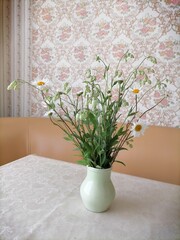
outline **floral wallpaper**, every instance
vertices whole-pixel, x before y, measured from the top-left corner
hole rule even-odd
[[[85,72],[85,70],[94,64],[95,56],[99,55],[108,63],[115,67],[119,59],[127,49],[133,53],[136,59],[141,59],[145,56],[150,55],[156,56],[158,63],[155,68],[157,78],[161,79],[168,78],[172,82],[168,84],[169,98],[165,100],[156,108],[150,113],[146,115],[146,119],[150,125],[154,125],[176,127],[180,125],[180,79],[178,79],[180,71],[179,56],[179,36],[180,28],[178,20],[180,11],[180,0],[77,0],[31,0],[32,36],[32,80],[46,78],[53,82],[54,89],[61,88],[66,80],[71,83],[75,93],[80,89]],[[41,101],[33,91],[31,102],[32,107],[31,112],[31,116],[43,116],[45,112]],[[154,103],[159,98],[159,93],[155,92],[153,96],[151,96],[141,104],[142,108]],[[129,66],[122,64],[125,71],[129,71]]]

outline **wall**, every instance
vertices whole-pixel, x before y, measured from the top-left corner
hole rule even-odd
[[[38,79],[47,78],[53,81],[54,89],[61,88],[66,80],[71,83],[75,92],[79,91],[85,70],[94,63],[95,55],[98,54],[114,67],[118,60],[127,49],[134,53],[135,57],[139,59],[147,55],[154,55],[158,61],[158,65],[154,68],[156,72],[156,77],[160,79],[168,78],[172,81],[168,86],[169,98],[161,103],[155,110],[145,117],[150,125],[154,125],[174,127],[179,126],[180,113],[179,108],[179,93],[180,82],[178,78],[180,72],[178,54],[179,35],[178,18],[178,13],[180,9],[178,0],[147,1],[135,0],[130,1],[118,0],[84,0],[78,1],[74,0],[70,1],[44,0],[31,0],[32,24],[32,71],[33,79]],[[31,116],[41,116],[45,113],[41,100],[34,91],[31,98],[32,103]],[[154,104],[158,99],[160,93],[156,92],[143,101],[141,105],[142,109]],[[122,66],[126,71],[128,67],[124,65]]]

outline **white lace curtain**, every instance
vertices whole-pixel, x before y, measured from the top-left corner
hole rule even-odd
[[[31,54],[31,48],[30,50],[31,43],[30,10],[30,0],[0,0],[0,117],[21,117],[30,116],[30,89],[25,85],[18,91],[7,91],[7,87],[10,82],[18,78],[27,80],[28,82],[31,78],[31,60],[30,62]]]

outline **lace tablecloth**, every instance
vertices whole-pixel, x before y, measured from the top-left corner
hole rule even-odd
[[[3,240],[116,240],[120,239],[125,240],[174,240],[180,239],[180,186],[140,178],[118,173],[112,173],[112,178],[116,191],[116,197],[111,207],[107,212],[101,213],[93,213],[86,210],[82,204],[80,197],[79,190],[80,185],[86,174],[86,167],[79,165],[32,155],[26,157],[0,167],[0,239]]]

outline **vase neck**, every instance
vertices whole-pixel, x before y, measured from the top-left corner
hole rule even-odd
[[[99,178],[102,177],[100,178],[109,177],[111,176],[111,170],[112,170],[111,168],[105,169],[101,169],[89,167],[87,167],[87,176],[98,176]]]

